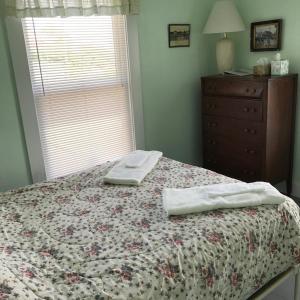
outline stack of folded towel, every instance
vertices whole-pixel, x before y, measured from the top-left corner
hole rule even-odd
[[[150,151],[136,150],[125,157],[116,165],[112,168],[104,178],[104,182],[109,183],[115,184],[134,185],[139,185],[148,173],[151,172],[159,160],[162,156],[162,152],[156,151]]]
[[[195,187],[183,189],[178,189],[166,188],[163,192],[163,205],[168,215],[179,215],[200,212],[222,208],[235,208],[261,205],[266,204],[280,204],[284,202],[286,197],[283,195],[271,185],[265,182],[255,182],[253,183],[247,183],[218,184],[199,187]]]

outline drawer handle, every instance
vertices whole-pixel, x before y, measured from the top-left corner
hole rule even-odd
[[[208,125],[210,127],[217,127],[218,124],[215,122],[209,122]]]
[[[214,140],[210,140],[207,142],[211,145],[216,145],[216,141]]]
[[[252,155],[256,154],[256,151],[252,149],[246,148],[245,149],[245,153]]]
[[[245,128],[244,131],[246,133],[252,134],[254,135],[258,132],[254,129]]]
[[[209,109],[215,109],[217,107],[216,104],[208,104],[205,106]]]
[[[257,111],[257,109],[255,108],[244,107],[243,110],[243,111],[248,113],[249,112],[256,113]]]
[[[246,88],[246,93],[251,93],[252,91],[252,94],[256,94],[257,90],[256,88],[252,89],[248,88]]]

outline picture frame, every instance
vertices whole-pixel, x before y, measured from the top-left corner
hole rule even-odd
[[[276,51],[281,50],[282,19],[276,19],[274,20],[264,21],[251,23],[251,39],[250,44],[251,42],[250,48],[252,52],[265,51]]]
[[[169,24],[168,27],[169,47],[169,48],[186,47],[190,47],[190,37],[191,25],[189,24]]]

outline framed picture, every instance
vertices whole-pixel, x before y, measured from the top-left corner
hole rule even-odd
[[[282,19],[276,19],[278,20],[273,20],[260,22],[256,22],[251,24],[251,51],[276,51],[281,49],[281,35],[282,23]]]
[[[190,24],[169,24],[168,29],[169,42],[169,46],[170,48],[179,47],[190,47],[190,28],[191,28]]]

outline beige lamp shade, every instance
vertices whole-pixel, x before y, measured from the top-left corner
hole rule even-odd
[[[241,17],[233,1],[231,0],[220,0],[216,1],[205,26],[203,33],[209,34],[214,33],[219,33],[236,32],[245,30],[245,26]]]

